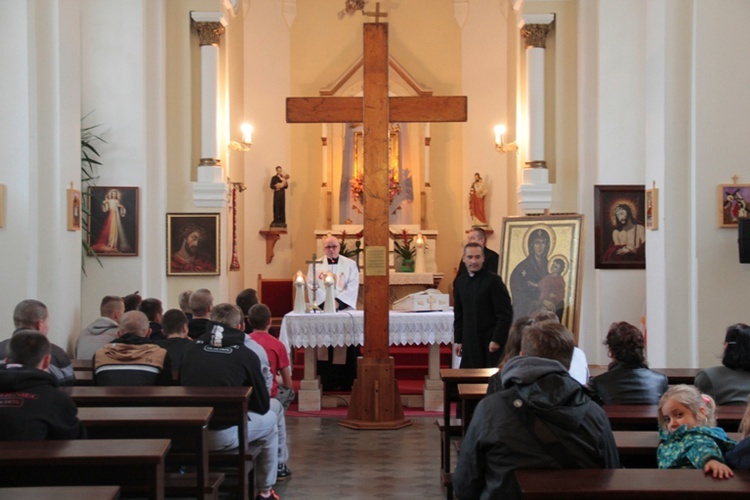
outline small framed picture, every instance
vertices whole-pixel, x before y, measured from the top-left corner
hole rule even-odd
[[[111,187],[91,186],[88,192],[88,244],[98,257],[107,256],[138,256],[138,187]]]
[[[750,201],[750,184],[723,184],[718,186],[719,192],[719,227],[734,228],[738,227],[738,219],[750,217],[750,208],[747,206]]]
[[[67,190],[67,231],[77,231],[81,230],[81,218],[82,208],[81,191],[71,188]]]
[[[601,269],[645,269],[645,185],[595,185],[595,267]]]
[[[220,217],[218,213],[169,213],[167,217],[167,276],[192,275],[220,275],[219,258],[219,221]]]
[[[653,188],[651,189],[647,189],[645,193],[646,199],[646,215],[645,219],[646,223],[646,228],[650,230],[654,230],[658,229],[658,188]]]

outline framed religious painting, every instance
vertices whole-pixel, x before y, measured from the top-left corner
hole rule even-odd
[[[738,219],[750,217],[750,207],[747,206],[750,201],[750,184],[723,184],[719,186],[719,223],[720,227],[731,228],[738,228]]]
[[[76,231],[81,230],[82,202],[81,195],[81,191],[78,190],[71,187],[71,188],[67,190],[67,231]]]
[[[138,256],[138,224],[139,212],[138,197],[139,191],[137,187],[114,187],[90,186],[85,202],[88,213],[88,243],[91,249],[98,257],[118,256]]]
[[[512,299],[515,319],[545,310],[554,312],[560,320],[577,338],[580,310],[581,272],[583,246],[583,215],[577,214],[507,217],[503,219],[501,239],[500,274],[508,288]]]
[[[220,230],[219,223],[220,217],[218,213],[168,213],[167,218],[167,276],[192,275],[220,275],[219,258],[219,242]]]
[[[595,267],[599,269],[645,269],[645,221],[646,217],[645,204],[645,185],[595,185]]]

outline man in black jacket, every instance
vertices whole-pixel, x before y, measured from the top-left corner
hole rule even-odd
[[[458,277],[454,283],[454,352],[456,356],[462,356],[460,368],[484,368],[497,366],[508,335],[513,316],[513,310],[509,293],[501,278],[495,273],[484,268],[484,249],[479,243],[469,243],[465,246],[463,260],[468,270],[467,274]]]
[[[121,318],[117,338],[96,352],[93,359],[93,381],[96,386],[134,386],[173,385],[173,377],[170,359],[166,350],[151,342],[149,338],[150,331],[148,319],[145,314],[139,311],[127,311]]]
[[[248,386],[253,388],[249,403],[247,438],[249,442],[257,442],[262,448],[255,469],[255,483],[259,493],[258,498],[273,498],[275,494],[272,488],[277,479],[278,455],[278,439],[277,414],[270,410],[270,398],[258,356],[245,346],[244,319],[241,311],[236,306],[224,303],[216,305],[211,312],[212,321],[208,325],[207,331],[184,351],[180,373],[181,384],[185,386]],[[213,429],[209,431],[209,447],[213,450],[233,449],[239,446],[236,426],[224,429]]]
[[[479,243],[484,249],[484,253],[485,259],[482,267],[498,275],[499,263],[499,254],[496,252],[486,247],[486,232],[483,228],[475,227],[468,231],[468,243]],[[465,264],[462,259],[457,271],[456,278],[468,272]]]
[[[86,438],[85,429],[77,417],[77,408],[69,396],[57,388],[59,382],[48,371],[51,359],[49,342],[46,336],[37,331],[25,329],[15,332],[8,345],[8,353],[5,364],[0,366],[0,441],[17,440],[75,439]]]
[[[567,370],[573,355],[574,341],[572,334],[559,322],[547,321],[524,328],[520,354],[508,361],[502,371],[503,390],[486,396],[478,405],[462,443],[453,480],[454,490],[459,499],[521,498],[521,493],[513,473],[514,469],[619,468],[619,456],[608,419],[602,408],[588,397],[578,382],[571,378]]]

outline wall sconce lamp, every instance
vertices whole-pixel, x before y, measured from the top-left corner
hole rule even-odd
[[[495,135],[495,141],[496,151],[503,153],[514,151],[518,151],[518,144],[514,141],[510,143],[506,144],[503,141],[503,136],[506,131],[506,127],[503,125],[496,125],[494,129]]]
[[[252,137],[253,127],[246,123],[241,124],[242,142],[232,141],[227,145],[228,149],[236,151],[249,151],[252,146]]]

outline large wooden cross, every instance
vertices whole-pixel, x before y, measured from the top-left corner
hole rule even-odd
[[[363,204],[365,265],[364,296],[364,357],[359,360],[358,377],[354,384],[348,417],[340,423],[350,428],[365,429],[391,429],[409,425],[409,421],[404,419],[397,385],[393,371],[393,359],[389,357],[389,286],[388,263],[389,219],[389,183],[388,156],[389,122],[434,122],[467,121],[467,100],[466,96],[448,97],[388,97],[388,23],[364,23],[363,97],[339,97],[287,98],[287,123],[364,123],[364,175]]]

